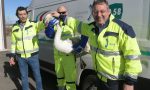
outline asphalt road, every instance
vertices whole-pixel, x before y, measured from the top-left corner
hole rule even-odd
[[[5,53],[7,52],[0,52],[0,90],[21,90],[21,83],[19,71],[18,67],[16,66],[11,67],[8,62],[9,58],[5,56]],[[43,86],[44,90],[57,90],[56,85],[56,78],[55,76],[51,74],[41,70],[42,80],[43,82]],[[35,86],[36,87],[34,79],[31,72],[30,72],[29,76],[29,80],[30,90],[35,90]]]

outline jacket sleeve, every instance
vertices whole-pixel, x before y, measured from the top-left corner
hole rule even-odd
[[[71,17],[67,17],[64,21],[64,23],[68,26],[73,30],[75,30],[75,32],[77,32],[79,23],[81,22],[76,19]]]
[[[46,26],[44,23],[43,19],[42,21],[39,21],[35,23],[37,31],[38,34],[40,31],[45,30]]]
[[[11,49],[10,54],[11,52],[12,57],[14,57],[16,52],[16,39],[12,31],[11,38]]]
[[[45,35],[49,38],[54,38],[55,34],[54,27],[48,26],[45,30]]]
[[[122,41],[121,39],[122,42],[121,49],[123,53],[123,55],[125,62],[125,69],[124,73],[125,81],[127,84],[134,84],[135,81],[136,83],[137,78],[139,73],[142,72],[142,68],[140,58],[139,59],[141,52],[140,54],[140,50],[136,39],[135,34],[131,26],[125,29],[127,30],[125,31],[124,32],[121,37],[122,37]]]
[[[67,17],[65,21],[65,24],[69,26],[71,28],[73,29],[71,30],[76,30],[73,32],[77,32],[83,35],[88,36],[88,32],[86,32],[90,29],[91,29],[88,24],[78,20],[78,19],[73,18],[71,17]]]

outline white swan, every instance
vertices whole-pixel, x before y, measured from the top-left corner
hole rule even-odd
[[[61,52],[67,53],[71,53],[73,50],[73,44],[79,43],[80,42],[80,38],[78,37],[76,37],[64,40],[61,39],[62,30],[59,24],[58,25],[59,21],[54,18],[51,14],[48,14],[45,19],[45,25],[48,26],[49,21],[53,20],[54,24],[55,25],[56,25],[57,30],[55,34],[54,41],[54,47]],[[84,51],[89,52],[90,48],[89,45],[85,45],[87,46],[85,47]]]
[[[54,24],[55,26],[56,24],[57,29],[54,39],[54,45],[56,49],[62,52],[67,53],[71,53],[73,50],[72,45],[73,47],[73,45],[72,41],[68,39],[66,40],[62,40],[61,38],[62,30],[58,23],[60,22],[51,15],[52,14],[47,14],[44,21],[45,21],[45,25],[48,26],[48,24],[51,20]]]
[[[73,50],[73,45],[72,40],[68,39],[64,40],[61,39],[62,30],[59,24],[58,25],[59,21],[58,20],[54,18],[51,14],[47,14],[44,21],[45,21],[45,25],[48,26],[48,24],[51,20],[54,24],[55,25],[56,25],[57,30],[55,34],[54,41],[54,45],[56,49],[62,52],[67,53],[71,53]]]
[[[71,40],[70,39],[64,40],[61,39],[62,30],[59,24],[56,25],[57,29],[54,39],[54,45],[56,49],[62,52],[67,53],[71,53],[73,50],[73,44]]]

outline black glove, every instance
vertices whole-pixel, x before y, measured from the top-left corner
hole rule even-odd
[[[82,52],[81,51],[85,48],[85,47],[88,40],[88,37],[83,35],[81,35],[81,41],[77,44],[73,45],[73,50],[74,48],[73,53],[77,54]]]
[[[132,85],[134,85],[137,81],[137,79],[132,78],[128,76],[126,76],[124,80],[125,84]]]
[[[6,53],[6,57],[10,57],[8,58],[14,57],[15,59],[16,54],[14,53]]]

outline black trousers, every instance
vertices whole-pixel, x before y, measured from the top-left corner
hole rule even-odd
[[[107,83],[99,79],[97,79],[97,84],[96,84],[98,88],[98,90],[123,90],[123,86],[124,82],[123,80],[109,80],[108,78]]]

